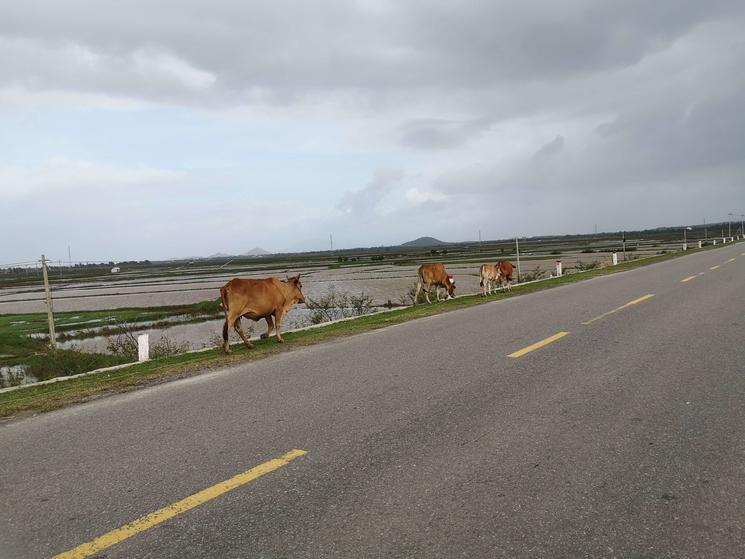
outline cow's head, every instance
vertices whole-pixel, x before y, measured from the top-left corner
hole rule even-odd
[[[298,303],[305,303],[305,299],[302,290],[302,285],[300,281],[300,273],[296,277],[288,277],[287,282],[291,289],[290,292],[290,296]]]
[[[454,278],[452,275],[448,275],[447,278],[447,283],[446,287],[448,292],[448,296],[451,297],[455,297],[455,283]]]

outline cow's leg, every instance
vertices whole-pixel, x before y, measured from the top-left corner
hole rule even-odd
[[[417,281],[416,285],[416,289],[413,303],[415,306],[418,302],[418,297],[420,292],[422,288],[422,283],[421,281]]]
[[[275,326],[271,315],[267,316],[265,319],[267,323],[268,328],[266,333],[261,334],[261,339],[265,339],[269,337],[271,334]]]
[[[246,336],[242,328],[240,315],[235,321],[234,326],[235,331],[238,333],[243,340],[247,348],[251,348],[254,346]]]
[[[436,294],[437,298],[437,302],[439,302],[441,301],[440,294],[440,286],[435,286]]]
[[[274,317],[275,328],[277,341],[280,343],[285,343],[280,333],[280,329],[282,318],[283,318],[284,310],[280,308],[275,311]]]
[[[232,326],[232,321],[230,316],[228,312],[226,312],[226,316],[225,321],[223,328],[223,348],[225,353],[231,353],[229,346],[229,330]]]
[[[424,287],[425,298],[428,304],[431,304],[431,301],[429,297],[429,293],[431,288],[431,284],[429,284],[425,289]]]

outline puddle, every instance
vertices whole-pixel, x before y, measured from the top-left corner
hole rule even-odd
[[[170,341],[178,345],[189,343],[189,349],[198,349],[216,346],[218,338],[221,344],[224,319],[217,319],[196,323],[175,325],[167,328],[137,330],[134,335],[148,334],[151,347],[159,343],[164,336]],[[57,346],[61,349],[71,349],[91,353],[110,353],[107,347],[109,339],[117,336],[107,335],[58,342]],[[286,331],[306,326],[309,324],[307,309],[297,309],[283,320],[282,331]],[[266,323],[263,319],[257,323],[243,318],[242,322],[244,331],[248,333],[249,326],[253,327],[252,336],[257,336],[266,331]],[[230,341],[236,341],[240,339],[235,331],[230,332]]]
[[[33,383],[37,381],[37,379],[30,375],[26,375],[25,371],[26,367],[23,365],[16,365],[14,366],[6,366],[0,367],[0,388],[3,388]]]

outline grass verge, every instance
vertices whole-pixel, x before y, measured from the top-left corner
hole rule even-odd
[[[715,247],[708,247],[703,249],[690,250],[686,253],[677,252],[625,262],[615,266],[606,267],[514,287],[510,293],[501,293],[484,298],[479,295],[462,296],[436,304],[402,308],[388,312],[360,317],[353,320],[330,324],[317,328],[284,334],[286,344],[278,344],[274,338],[255,342],[253,349],[247,350],[243,345],[235,346],[234,354],[224,355],[220,349],[162,358],[124,368],[51,384],[25,387],[11,392],[0,393],[0,419],[23,414],[48,411],[108,394],[126,391],[139,387],[193,375],[212,369],[254,361],[294,348],[312,345],[336,338],[349,336],[433,315],[483,304],[487,302],[552,288],[653,264]]]

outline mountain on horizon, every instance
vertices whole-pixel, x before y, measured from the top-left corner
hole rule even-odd
[[[413,247],[421,247],[440,246],[449,244],[432,237],[421,237],[414,240],[408,242],[402,243],[401,247],[402,246]]]
[[[271,253],[259,247],[256,247],[243,254],[243,256],[262,256],[271,254]]]

